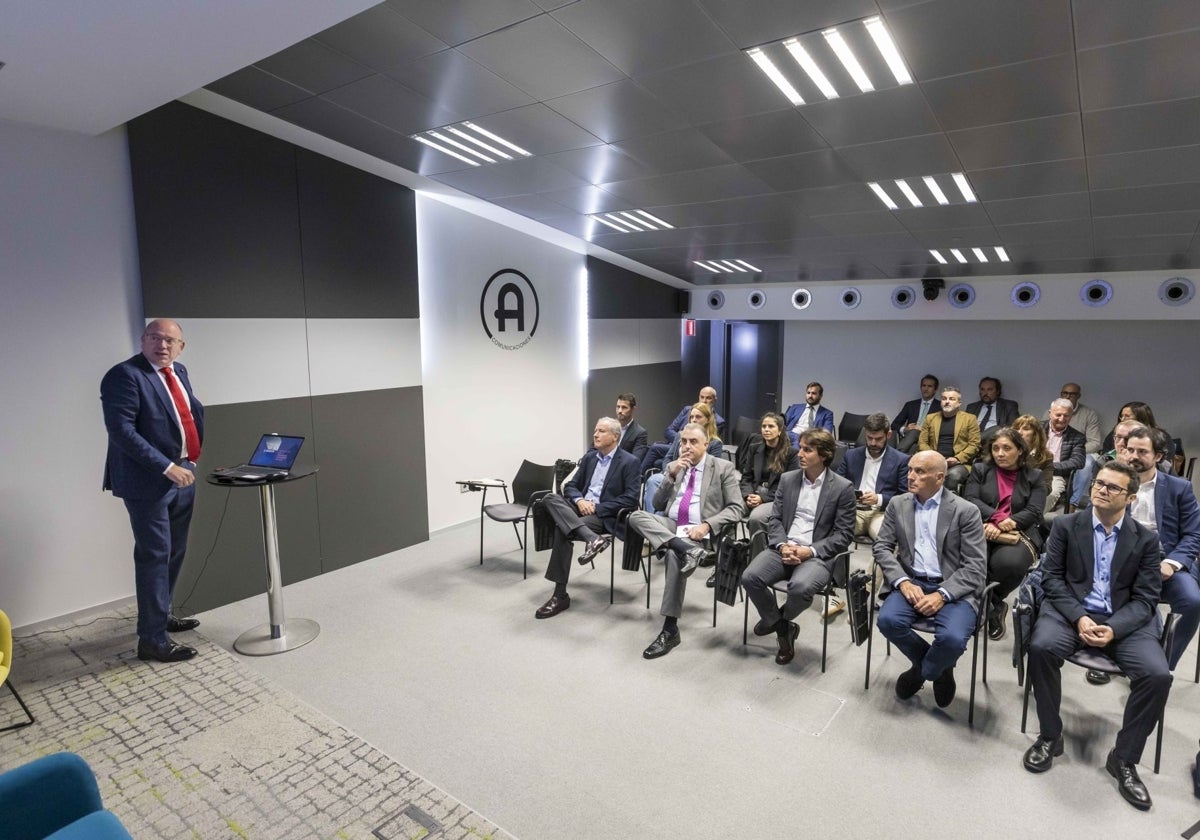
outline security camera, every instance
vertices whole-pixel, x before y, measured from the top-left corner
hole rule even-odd
[[[945,286],[945,281],[941,278],[924,278],[922,282],[923,296],[926,301],[935,301],[938,297],[941,291]]]

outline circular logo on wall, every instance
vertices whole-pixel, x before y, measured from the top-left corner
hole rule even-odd
[[[480,315],[486,333],[492,342],[503,349],[516,350],[526,345],[535,334],[540,314],[537,293],[528,277],[519,271],[510,268],[500,270],[491,276],[484,286],[480,301]]]

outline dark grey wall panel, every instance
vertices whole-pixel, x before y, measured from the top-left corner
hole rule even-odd
[[[677,289],[588,255],[586,265],[589,274],[588,293],[588,316],[593,319],[666,318],[680,317],[677,305]]]
[[[422,388],[412,387],[315,396],[311,400],[315,442],[314,453],[322,469],[317,477],[323,571],[328,571],[384,554],[428,539],[428,521]]]
[[[304,317],[294,146],[181,103],[170,103],[128,123],[128,132],[144,312],[182,317]]]
[[[197,482],[197,499],[189,537],[188,553],[176,589],[176,608],[189,613],[206,610],[267,591],[265,561],[258,490],[254,488],[230,488]],[[220,467],[241,464],[248,458],[262,433],[269,431],[306,436],[296,467],[312,466],[315,456],[309,398],[210,406],[205,411],[205,438],[200,470],[205,474]],[[282,579],[286,585],[322,573],[317,510],[316,476],[276,486],[275,493]]]
[[[616,395],[623,392],[633,392],[639,401],[634,418],[647,428],[650,443],[662,439],[664,429],[675,417],[684,403],[694,399],[698,389],[686,391],[681,387],[681,362],[658,363],[590,370],[587,387],[585,426],[582,453],[590,443],[590,437],[596,419],[602,416],[614,416]]]
[[[306,311],[308,318],[419,318],[415,209],[415,193],[410,189],[302,149],[296,149]]]

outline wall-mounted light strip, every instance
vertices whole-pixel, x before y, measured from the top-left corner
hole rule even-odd
[[[593,214],[588,216],[622,233],[655,231],[675,228],[671,224],[643,210],[636,210]]]
[[[474,166],[513,160],[515,156],[530,157],[531,153],[511,142],[471,122],[462,122],[410,136],[415,140],[431,148]]]

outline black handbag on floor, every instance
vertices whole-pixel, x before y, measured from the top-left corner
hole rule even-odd
[[[626,527],[626,534],[623,542],[622,569],[626,571],[637,571],[641,569],[643,548],[645,543],[643,536],[633,528]]]
[[[743,572],[750,562],[750,541],[745,539],[737,540],[727,537],[721,541],[718,552],[715,593],[718,601],[732,607],[735,603]]]
[[[538,499],[532,506],[532,514],[534,538],[534,550],[538,552],[549,550],[553,544],[554,531],[556,526],[552,518],[546,510],[542,500]]]
[[[847,584],[847,607],[852,638],[855,645],[860,646],[867,640],[870,630],[870,576],[862,571],[856,571],[851,574]]]

